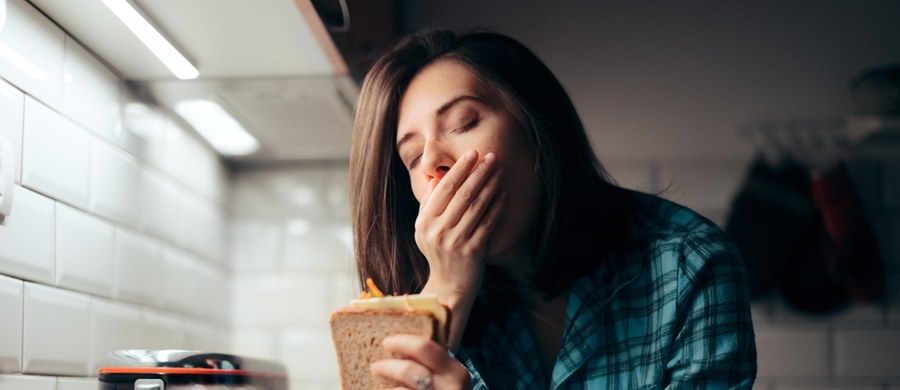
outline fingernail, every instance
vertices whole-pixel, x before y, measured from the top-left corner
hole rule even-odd
[[[484,158],[484,162],[488,164],[493,163],[496,159],[496,155],[493,153],[487,153]]]
[[[468,161],[473,161],[476,159],[477,155],[477,154],[474,150],[470,150],[466,152],[465,157]]]

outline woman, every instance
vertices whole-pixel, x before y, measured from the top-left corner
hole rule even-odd
[[[399,294],[430,292],[451,309],[449,351],[425,338],[403,335],[385,339],[385,348],[406,358],[383,360],[372,365],[372,373],[411,388],[751,388],[756,372],[755,348],[744,269],[731,241],[713,224],[689,210],[656,197],[626,190],[614,185],[595,156],[572,102],[553,74],[523,45],[498,33],[478,32],[458,36],[450,32],[429,32],[410,35],[375,63],[364,80],[356,110],[350,164],[351,203],[360,280],[370,277],[384,290]]]

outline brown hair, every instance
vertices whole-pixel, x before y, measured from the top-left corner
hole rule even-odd
[[[355,246],[360,282],[369,276],[388,293],[414,293],[421,290],[428,278],[428,264],[414,241],[414,225],[419,206],[411,191],[408,174],[395,149],[399,102],[412,78],[426,66],[438,60],[454,60],[465,66],[481,81],[494,90],[531,140],[536,152],[536,168],[542,182],[541,205],[534,230],[533,251],[538,263],[532,283],[549,297],[562,293],[574,280],[597,267],[604,256],[625,242],[633,196],[614,185],[595,156],[581,121],[567,93],[549,69],[525,46],[511,38],[493,32],[475,32],[459,35],[444,30],[411,34],[376,61],[364,79],[355,112],[350,161],[350,192]],[[497,270],[489,270],[483,290],[490,288],[492,279]]]

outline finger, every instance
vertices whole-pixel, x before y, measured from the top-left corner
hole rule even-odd
[[[429,180],[426,191],[423,195],[419,203],[420,203],[419,211],[421,212],[428,200],[431,194],[436,186],[438,181],[435,177]]]
[[[418,387],[423,379],[431,375],[431,371],[424,366],[412,360],[394,359],[387,359],[374,362],[370,366],[370,372],[376,376],[394,382],[395,385],[401,385],[407,388],[414,389]]]
[[[470,240],[477,245],[484,245],[493,232],[494,229],[506,205],[507,196],[506,192],[502,192],[492,201],[488,210],[477,225],[473,231]]]
[[[452,362],[445,348],[441,346],[436,342],[428,338],[412,335],[393,335],[385,338],[383,342],[385,349],[389,352],[396,353],[413,359],[418,363],[424,366],[430,372],[443,372],[448,368],[448,364]]]
[[[414,227],[417,232],[422,228],[424,223],[426,223],[423,218],[429,216],[422,212],[429,199],[434,189],[439,181],[436,177],[429,180],[427,186],[426,191],[421,200],[420,199],[419,211],[415,221]]]
[[[451,199],[444,212],[443,217],[447,226],[455,227],[463,216],[485,191],[485,185],[490,183],[490,180],[495,179],[496,175],[496,156],[492,153],[488,153],[465,180],[458,189],[455,194]]]
[[[430,196],[428,204],[425,205],[422,212],[432,215],[441,215],[444,211],[447,205],[460,186],[471,172],[478,158],[478,152],[469,149],[462,157],[457,160],[444,177],[442,177]]]
[[[456,226],[460,234],[468,240],[474,231],[483,221],[484,215],[489,211],[492,204],[499,198],[500,190],[500,173],[498,168],[491,177],[486,182],[481,190],[464,211]]]

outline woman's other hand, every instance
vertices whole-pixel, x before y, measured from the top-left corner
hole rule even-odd
[[[430,270],[429,279],[423,291],[437,293],[440,300],[451,309],[450,347],[453,351],[457,346],[471,307],[483,279],[488,240],[492,234],[503,209],[505,196],[499,189],[499,176],[501,172],[497,167],[496,156],[489,152],[481,159],[476,151],[470,150],[460,157],[440,180],[432,179],[420,202],[419,214],[415,223],[415,237],[417,245],[429,262]]]
[[[483,270],[487,241],[496,223],[502,207],[502,202],[498,201],[498,181],[499,171],[496,167],[496,156],[489,152],[480,162],[476,151],[469,149],[447,172],[440,180],[432,179],[426,192],[421,199],[419,214],[415,224],[415,237],[417,245],[429,262],[431,273],[428,284],[437,284],[441,293],[453,296],[470,294],[479,288]]]
[[[396,382],[409,389],[471,389],[471,379],[468,371],[463,365],[448,354],[446,349],[434,341],[424,337],[409,335],[397,335],[386,338],[383,343],[385,349],[390,353],[405,357],[396,359],[388,359],[375,362],[371,366],[372,374],[382,378]]]

